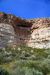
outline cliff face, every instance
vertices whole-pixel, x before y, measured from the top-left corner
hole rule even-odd
[[[30,31],[31,23],[26,20],[24,20],[15,16],[10,14],[0,13],[0,48],[8,46],[14,46],[24,44],[26,44],[25,38],[26,40],[30,35]],[[27,41],[28,41],[28,40],[27,39]]]
[[[50,19],[44,18],[40,18],[42,19],[38,19],[30,20],[31,23],[32,21],[32,30],[31,37],[28,43],[28,45],[34,48],[50,48]],[[30,44],[29,45],[29,43],[30,43]]]
[[[26,20],[16,17],[15,16],[10,14],[0,13],[0,49],[2,47],[6,47],[7,45],[12,46],[24,44],[30,47],[37,48],[50,48],[50,19],[48,18],[42,18],[38,19]]]

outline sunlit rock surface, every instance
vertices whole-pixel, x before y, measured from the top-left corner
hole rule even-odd
[[[0,48],[8,46],[22,45],[26,45],[30,47],[37,48],[50,48],[50,19],[48,18],[44,18],[32,19],[28,20],[30,19],[26,19],[26,20],[15,16],[10,14],[0,13]]]
[[[31,37],[28,43],[29,46],[35,48],[50,48],[50,27],[46,27],[48,28],[43,28],[37,29],[32,32]]]
[[[37,19],[31,20],[29,21],[32,22],[32,31],[30,39],[28,43],[28,46],[35,48],[50,48],[50,19],[45,18],[47,19],[42,18],[41,19]]]

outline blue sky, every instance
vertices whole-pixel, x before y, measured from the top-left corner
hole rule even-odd
[[[13,15],[19,16],[25,18],[32,18],[45,17],[50,17],[50,0],[0,0],[0,11],[2,11],[8,13],[15,14]]]

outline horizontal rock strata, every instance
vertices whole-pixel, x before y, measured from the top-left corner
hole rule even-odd
[[[30,20],[28,19],[24,20],[26,19],[22,19],[13,15],[10,14],[0,13],[0,48],[8,46],[24,45],[26,45],[30,47],[37,48],[50,48],[50,19],[49,18],[45,18],[31,19]]]

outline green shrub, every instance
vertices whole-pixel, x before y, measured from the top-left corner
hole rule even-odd
[[[50,49],[38,49],[34,48],[34,49],[30,47],[24,46],[18,46],[14,49],[15,48],[10,48],[6,47],[5,49],[0,49],[0,66],[3,68],[4,68],[5,68],[4,73],[6,69],[6,73],[8,70],[9,74],[10,75],[47,75],[48,74],[49,75],[50,73]],[[7,67],[5,67],[5,65],[10,65]],[[2,70],[1,72],[3,73],[3,69]],[[19,50],[19,48],[20,48],[20,49]],[[3,65],[4,65],[4,66],[3,67]],[[7,70],[7,68],[8,68],[8,69]]]
[[[0,75],[9,75],[9,73],[5,70],[0,68]]]

